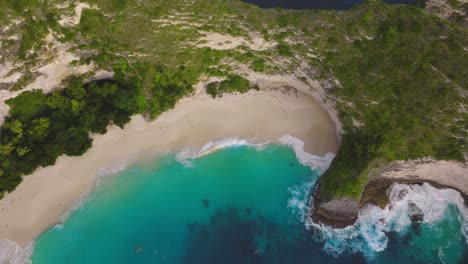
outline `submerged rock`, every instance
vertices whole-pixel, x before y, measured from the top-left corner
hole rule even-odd
[[[415,204],[411,201],[409,199],[408,204],[408,215],[413,223],[419,223],[423,221],[424,215],[423,211]]]
[[[202,199],[202,204],[204,208],[209,208],[209,200],[207,199]]]

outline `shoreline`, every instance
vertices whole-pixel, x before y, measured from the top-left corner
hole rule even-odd
[[[154,121],[146,122],[142,116],[136,116],[122,129],[112,125],[106,134],[94,136],[93,147],[81,157],[59,157],[55,165],[36,170],[32,175],[26,176],[16,190],[6,195],[0,202],[0,209],[2,213],[0,220],[0,239],[9,240],[24,248],[45,231],[59,222],[63,216],[95,182],[99,174],[117,165],[122,166],[139,161],[146,157],[171,152],[178,152],[188,149],[199,149],[206,143],[234,137],[242,138],[254,143],[260,143],[277,140],[288,134],[303,141],[305,152],[323,156],[328,153],[336,153],[338,144],[334,124],[328,115],[313,98],[296,90],[285,89],[253,91],[244,94],[230,94],[214,100],[208,95],[200,93],[178,103],[175,108],[164,113]]]

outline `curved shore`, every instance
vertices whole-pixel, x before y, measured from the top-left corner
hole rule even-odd
[[[141,116],[137,116],[123,129],[113,126],[108,129],[108,133],[94,137],[93,147],[81,157],[60,157],[54,166],[39,169],[31,175],[27,176],[14,192],[8,194],[0,202],[0,209],[2,213],[0,220],[0,239],[8,239],[23,247],[32,241],[44,231],[59,222],[62,217],[96,180],[98,175],[103,169],[109,171],[120,169],[128,163],[144,159],[144,157],[158,155],[158,153],[177,152],[187,148],[198,149],[208,142],[229,137],[242,137],[254,143],[276,140],[285,134],[289,134],[304,141],[306,152],[322,156],[330,152],[336,153],[337,143],[334,125],[327,113],[310,97],[293,89],[283,89],[281,90],[255,91],[239,95],[226,95],[214,100],[206,94],[198,94],[177,104],[176,108],[163,114],[156,121],[146,122]]]

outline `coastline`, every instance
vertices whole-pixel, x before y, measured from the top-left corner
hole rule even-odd
[[[279,139],[287,134],[304,141],[304,151],[320,156],[337,151],[337,142],[334,124],[328,115],[312,97],[291,89],[252,91],[245,94],[223,95],[223,98],[213,99],[205,94],[199,93],[178,103],[175,108],[163,114],[154,121],[146,122],[142,116],[136,116],[122,129],[112,125],[106,134],[94,136],[93,147],[81,157],[60,157],[54,166],[38,169],[32,175],[26,176],[16,190],[6,195],[0,202],[0,209],[2,213],[0,220],[0,240],[4,239],[12,241],[22,247],[26,246],[43,232],[60,221],[63,216],[95,182],[99,174],[103,174],[124,168],[127,163],[137,162],[145,157],[172,152],[178,152],[188,149],[198,149],[206,143],[231,137],[241,137],[253,143],[261,143]]]

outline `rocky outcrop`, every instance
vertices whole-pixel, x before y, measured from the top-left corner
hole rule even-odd
[[[389,204],[388,190],[394,183],[413,184],[421,184],[426,182],[437,188],[451,188],[460,192],[468,206],[468,168],[466,164],[452,161],[437,161],[433,159],[428,158],[424,159],[407,161],[397,161],[390,163],[377,171],[373,172],[371,178],[366,185],[360,199],[354,199],[343,197],[337,197],[330,199],[324,199],[320,187],[320,182],[313,191],[313,195],[310,215],[314,222],[323,224],[337,228],[342,228],[354,224],[358,217],[358,213],[360,208],[367,204],[373,204],[383,208]],[[413,204],[409,204],[410,211],[409,216],[414,223],[421,222],[424,217],[420,208]]]
[[[326,201],[321,201],[315,198],[315,206],[316,210],[312,210],[311,215],[314,222],[319,223],[336,228],[343,228],[347,226],[351,225],[355,223],[357,219],[359,207],[359,201],[347,198],[339,198]]]
[[[418,223],[422,222],[424,218],[424,214],[422,210],[415,204],[411,201],[408,201],[408,206],[409,210],[408,215],[412,222],[414,223]]]
[[[346,197],[337,197],[330,199],[325,199],[322,194],[320,187],[320,183],[318,183],[316,188],[313,191],[313,195],[311,201],[311,207],[310,215],[313,221],[336,228],[342,228],[354,224],[358,217],[359,209],[367,204],[373,204],[383,208],[389,203],[389,200],[387,191],[394,181],[382,178],[378,178],[368,182],[360,199],[354,199]]]

